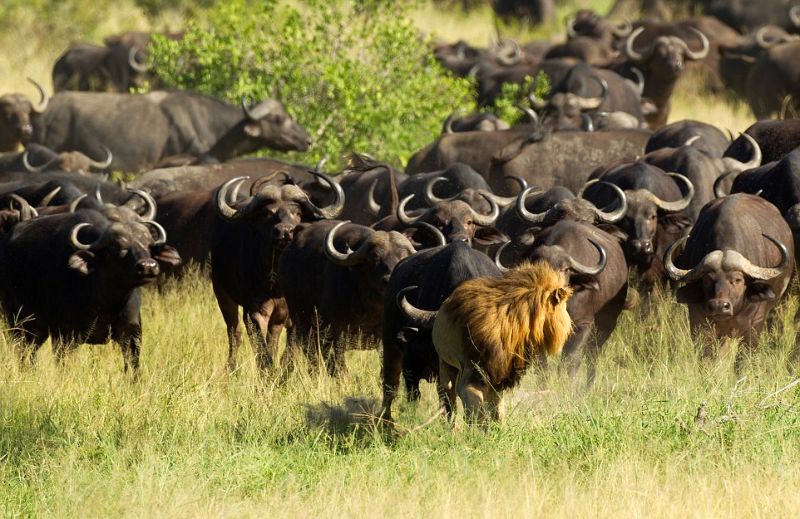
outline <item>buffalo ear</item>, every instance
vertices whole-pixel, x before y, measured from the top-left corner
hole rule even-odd
[[[73,269],[86,276],[94,270],[95,255],[91,251],[85,250],[79,250],[71,255],[68,261],[69,268]]]
[[[691,283],[679,288],[675,293],[677,301],[682,304],[696,304],[703,301],[703,294],[699,283]]]
[[[259,124],[251,123],[247,123],[244,127],[244,133],[248,136],[254,138],[260,137],[262,133],[261,128]]]
[[[571,274],[569,282],[570,286],[577,292],[583,290],[599,291],[600,288],[599,283],[596,277],[592,275],[582,274]]]
[[[172,267],[176,267],[181,265],[183,261],[178,252],[174,247],[168,245],[161,244],[157,245],[150,246],[150,252],[152,257],[161,264],[167,265]]]
[[[607,223],[602,223],[595,226],[609,234],[616,239],[621,243],[627,242],[629,235],[614,225]]]
[[[494,227],[481,227],[476,230],[474,239],[478,244],[486,246],[494,244],[501,244],[510,240],[509,237]]]
[[[777,296],[770,285],[764,282],[754,281],[749,284],[747,288],[747,299],[752,302],[770,301],[775,300]]]

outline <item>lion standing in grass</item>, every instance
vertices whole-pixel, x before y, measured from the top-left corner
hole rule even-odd
[[[572,292],[564,275],[542,262],[533,264],[527,263],[509,271],[499,278],[482,277],[469,280],[460,285],[444,303],[437,314],[433,327],[433,342],[440,359],[439,392],[448,416],[452,416],[456,391],[461,399],[468,419],[491,417],[496,420],[500,418],[501,391],[516,385],[536,356],[544,354],[553,355],[560,352],[571,331],[571,321],[567,311],[567,302]]]

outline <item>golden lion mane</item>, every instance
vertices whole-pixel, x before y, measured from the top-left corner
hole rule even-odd
[[[444,316],[449,325],[462,329],[465,344],[449,344],[446,349],[463,347],[468,356],[484,371],[488,381],[498,389],[515,385],[535,356],[544,353],[551,355],[559,354],[572,330],[572,323],[565,307],[572,292],[564,275],[543,262],[521,264],[498,278],[490,277],[475,278],[462,283],[444,303],[436,320]],[[451,338],[461,335],[448,333]],[[436,344],[437,350],[443,345]]]

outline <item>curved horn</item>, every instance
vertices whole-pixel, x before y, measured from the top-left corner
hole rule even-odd
[[[530,213],[525,206],[525,202],[530,193],[538,188],[535,187],[530,187],[523,190],[517,197],[516,210],[519,217],[524,221],[534,225],[539,224],[543,221],[547,213],[547,211],[540,213]]]
[[[476,191],[486,199],[490,199],[494,201],[500,207],[504,208],[512,204],[516,201],[517,197],[515,194],[515,196],[505,197],[497,195],[489,191],[483,189],[479,189]]]
[[[33,79],[29,77],[26,79],[36,87],[40,94],[41,99],[39,104],[33,107],[33,111],[37,113],[41,113],[45,111],[49,103],[50,99],[46,91],[43,86]]]
[[[734,173],[732,170],[728,172],[724,173],[716,178],[713,185],[713,190],[716,198],[720,198],[727,195],[722,188],[722,183],[725,178]]]
[[[54,163],[59,160],[58,155],[40,166],[32,166],[29,161],[29,150],[26,149],[22,155],[22,160],[23,166],[28,172],[33,173],[39,173],[45,170]]]
[[[767,40],[766,35],[769,29],[770,28],[766,26],[759,28],[755,34],[755,41],[758,46],[763,49],[769,48],[779,43],[780,43],[780,39]]]
[[[62,190],[61,186],[58,186],[52,190],[43,197],[39,203],[39,206],[44,207],[48,206],[59,192]]]
[[[472,208],[470,208],[473,215],[473,221],[480,226],[485,227],[493,225],[496,221],[500,214],[499,205],[490,194],[482,190],[478,192],[490,205],[491,209],[489,215],[484,215],[479,213]]]
[[[773,243],[781,251],[781,261],[779,265],[773,268],[767,267],[761,267],[754,265],[748,260],[742,256],[741,269],[744,273],[754,279],[761,280],[767,280],[775,278],[781,275],[784,271],[789,263],[789,254],[785,245],[780,241],[762,232],[762,236]],[[735,259],[734,263],[739,263]]]
[[[792,22],[796,27],[800,28],[800,6],[796,5],[789,10],[789,17]]]
[[[381,207],[375,199],[375,191],[379,181],[377,177],[371,184],[368,192],[367,203],[367,211],[372,215],[377,217],[380,213]]]
[[[73,213],[77,211],[79,205],[82,200],[88,197],[87,193],[83,193],[72,200],[69,205],[68,212]]]
[[[532,108],[519,104],[515,106],[527,115],[530,120],[530,123],[534,125],[539,125],[539,118],[536,112]]]
[[[527,181],[523,178],[519,176],[513,175],[508,175],[503,178],[506,179],[516,182],[520,189],[520,192],[528,188],[529,187]]]
[[[534,95],[536,94],[532,92],[527,95],[532,107],[536,110],[540,110],[544,109],[548,105],[547,101],[540,100]]]
[[[412,193],[401,200],[397,208],[396,213],[398,220],[402,223],[407,226],[413,226],[424,216],[425,212],[416,217],[412,217],[408,215],[405,211],[405,206],[415,195]]]
[[[315,171],[310,171],[317,179],[328,186],[334,193],[334,200],[330,205],[321,208],[311,204],[320,217],[327,219],[334,219],[340,215],[344,207],[345,199],[345,195],[341,186],[327,175],[321,172]]]
[[[632,66],[629,70],[636,76],[637,80],[635,84],[636,90],[640,97],[642,96],[644,91],[645,85],[645,79],[643,74],[638,67]]]
[[[149,221],[154,219],[156,215],[157,211],[157,206],[155,201],[151,195],[147,192],[140,189],[134,188],[128,188],[128,191],[139,196],[144,200],[146,209],[145,213],[141,215],[141,219],[145,221]],[[98,184],[98,189],[99,191],[100,184]]]
[[[92,226],[88,223],[77,223],[72,229],[70,233],[70,242],[73,247],[77,250],[89,250],[93,244],[84,244],[79,241],[78,236],[79,231],[83,228]]]
[[[622,23],[616,26],[612,31],[613,35],[619,38],[625,37],[631,34],[633,27],[631,22],[629,19],[625,19]]]
[[[595,267],[589,267],[575,260],[572,256],[568,254],[570,267],[575,273],[590,275],[598,275],[604,270],[607,264],[607,254],[604,248],[598,243],[589,237],[588,240],[597,250],[600,255],[600,259],[598,263]]]
[[[502,244],[497,250],[494,255],[495,264],[501,272],[506,272],[510,269],[504,265],[501,260],[502,253],[505,249],[511,242],[507,241]]]
[[[396,297],[396,303],[404,315],[415,324],[421,327],[428,328],[432,326],[438,312],[439,311],[428,311],[417,308],[407,301],[405,296],[407,293],[418,289],[418,286],[410,286],[404,288],[399,291]]]
[[[439,246],[445,246],[447,243],[446,238],[440,230],[434,226],[426,222],[420,222],[415,223],[415,227],[420,227],[425,229],[435,236],[437,243],[434,247]]]
[[[762,161],[762,152],[758,143],[753,137],[746,133],[740,133],[741,137],[748,141],[753,151],[751,158],[748,162],[743,162],[731,157],[723,157],[723,161],[728,171],[735,172],[739,172],[760,166]]]
[[[151,226],[155,229],[157,233],[157,237],[153,244],[158,245],[166,243],[167,239],[167,234],[165,229],[157,222],[153,220],[147,220],[141,223]]]
[[[147,72],[149,68],[146,63],[141,63],[137,61],[136,56],[139,50],[135,47],[131,47],[128,56],[128,62],[130,67],[135,71],[139,73]]]
[[[591,110],[596,109],[607,99],[609,88],[607,82],[602,77],[596,76],[590,76],[598,82],[601,88],[601,95],[598,97],[582,97],[578,96],[577,105],[581,110]]]
[[[646,49],[641,52],[634,51],[634,44],[637,37],[645,30],[645,26],[640,26],[627,36],[624,49],[625,54],[631,61],[642,61],[647,57],[648,57],[654,47],[652,44]]]
[[[331,228],[326,234],[324,244],[324,252],[329,261],[341,266],[352,266],[362,261],[366,251],[367,243],[362,244],[358,251],[353,251],[348,248],[348,252],[344,254],[335,249],[334,241],[336,232],[343,226],[351,222],[346,220],[338,223]]]
[[[21,196],[15,193],[11,193],[9,196],[9,208],[12,210],[18,210],[22,222],[38,216],[36,209],[29,204],[28,201]],[[19,205],[19,209],[14,208],[15,203]]]
[[[685,146],[689,146],[694,145],[692,144],[701,138],[701,136],[700,135],[696,135],[689,138],[685,141],[683,145]]]
[[[699,37],[703,46],[700,51],[691,51],[688,46],[688,45],[684,40],[680,40],[683,44],[684,54],[691,60],[702,60],[708,55],[710,48],[710,44],[708,39],[705,34],[693,27],[688,28]]]
[[[663,260],[666,272],[671,279],[675,281],[681,281],[687,278],[691,271],[678,268],[674,264],[674,257],[675,251],[682,247],[688,239],[688,234],[679,239],[669,246],[664,255]]]
[[[594,122],[589,114],[581,113],[581,130],[587,132],[595,132]]]
[[[454,120],[466,111],[460,107],[451,113],[447,118],[444,123],[442,132],[447,134],[454,133],[452,126]]]
[[[224,219],[228,221],[235,221],[242,215],[239,211],[228,204],[228,192],[234,184],[241,187],[241,184],[250,178],[249,176],[240,176],[227,181],[218,188],[215,197],[215,204],[218,214]]]
[[[431,179],[427,182],[424,197],[427,203],[432,206],[437,203],[449,200],[456,197],[446,198],[440,198],[434,194],[433,189],[436,184],[440,182],[446,182],[449,180],[445,177],[441,176],[438,176]]]
[[[695,191],[693,183],[686,176],[672,172],[667,174],[674,179],[679,180],[685,184],[687,188],[687,194],[682,198],[673,202],[669,202],[662,200],[655,195],[653,198],[654,203],[661,209],[668,212],[677,212],[686,209],[692,201]]]
[[[511,47],[511,55],[507,56],[503,53],[498,53],[496,56],[498,61],[501,65],[508,66],[513,66],[519,64],[521,60],[522,54],[521,50],[518,44],[513,40],[509,40]]]
[[[327,162],[328,158],[327,156],[322,158],[318,161],[318,162],[315,167],[315,171],[318,173],[323,173],[323,169]]]
[[[91,167],[102,170],[108,168],[111,164],[113,159],[113,155],[110,149],[104,145],[102,146],[105,151],[107,156],[105,161],[101,162],[90,159],[89,163]]]
[[[579,198],[583,198],[583,194],[588,187],[594,184],[603,185],[607,186],[613,190],[620,200],[619,206],[615,211],[607,212],[598,208],[592,203],[594,212],[600,220],[606,223],[615,223],[621,220],[625,215],[627,211],[627,198],[623,190],[615,184],[597,179],[592,179],[583,186],[576,196]]]
[[[568,39],[572,39],[578,36],[578,34],[575,30],[574,26],[576,21],[575,17],[573,16],[568,19],[566,25]]]
[[[241,107],[247,119],[248,119],[252,121],[256,121],[257,120],[252,114],[247,104],[246,98],[242,95],[241,102]]]
[[[102,205],[104,205],[104,203],[101,191],[101,183],[97,182],[95,189],[95,197],[98,202]]]
[[[249,191],[250,196],[254,196],[266,185],[277,177],[282,175],[283,179],[283,184],[294,184],[294,180],[288,171],[281,169],[275,171],[270,174],[257,178],[251,185]],[[238,195],[241,188],[241,183],[234,186],[228,199],[235,203],[238,199]]]

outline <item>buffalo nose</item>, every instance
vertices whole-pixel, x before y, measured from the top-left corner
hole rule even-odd
[[[137,262],[136,266],[137,274],[140,276],[148,277],[157,276],[159,273],[159,266],[157,262],[153,259],[145,259]]]
[[[28,136],[32,135],[33,131],[32,125],[30,124],[26,124],[22,126],[20,130],[22,135],[24,136]]]
[[[730,301],[726,300],[717,299],[713,299],[707,302],[707,310],[713,315],[732,315],[732,306]]]
[[[653,254],[654,251],[652,241],[650,240],[632,240],[631,245],[632,249],[636,252],[644,254]]]
[[[294,226],[290,225],[282,224],[278,224],[273,227],[272,232],[273,239],[277,241],[287,241],[292,239]]]

